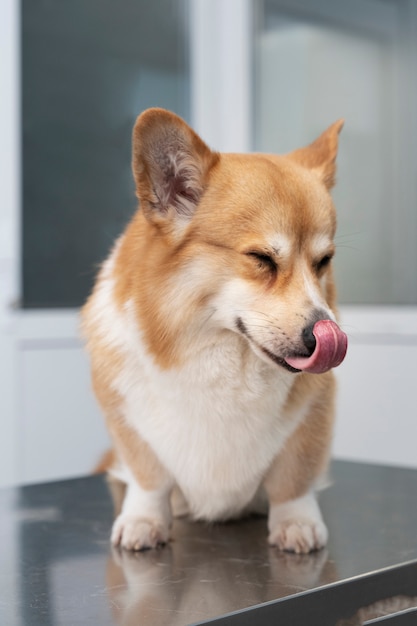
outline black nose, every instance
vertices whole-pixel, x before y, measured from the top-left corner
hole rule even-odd
[[[302,332],[302,336],[303,342],[307,350],[309,355],[311,355],[314,351],[316,344],[316,340],[313,333],[314,323],[313,323],[304,328]]]

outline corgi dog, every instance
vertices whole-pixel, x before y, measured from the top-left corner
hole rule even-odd
[[[335,122],[312,144],[283,156],[264,154],[234,154],[213,152],[181,118],[163,109],[152,108],[139,115],[133,131],[133,172],[140,207],[102,266],[93,291],[82,312],[82,325],[91,362],[93,387],[114,444],[108,472],[127,486],[121,510],[112,527],[111,542],[128,550],[140,550],[166,543],[170,538],[173,514],[189,514],[192,518],[211,521],[232,518],[258,509],[263,501],[268,507],[269,543],[282,550],[304,553],[323,548],[329,536],[314,494],[326,470],[332,436],[335,384],[332,369],[344,360],[348,340],[336,322],[335,291],[332,270],[336,214],[329,191],[334,184],[338,137],[344,121]]]

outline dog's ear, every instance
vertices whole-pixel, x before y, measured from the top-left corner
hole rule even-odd
[[[335,185],[336,160],[338,148],[338,136],[344,125],[344,120],[340,119],[332,125],[325,131],[311,144],[303,148],[291,152],[288,156],[302,165],[316,172],[319,176],[327,188],[330,189]]]
[[[217,153],[211,151],[195,132],[178,116],[163,109],[153,108],[147,110],[138,117],[133,132],[133,156],[132,165],[138,197],[145,215],[152,222],[162,224],[173,220],[188,221],[192,216],[205,188],[209,171],[217,161],[219,157]]]

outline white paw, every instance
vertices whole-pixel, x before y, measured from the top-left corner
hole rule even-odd
[[[113,525],[111,536],[111,541],[114,546],[120,546],[125,549],[138,551],[150,548],[155,548],[168,542],[169,538],[169,528],[165,523],[160,520],[154,519],[148,519],[132,515],[121,514],[116,519]]]
[[[269,543],[276,546],[282,550],[301,554],[305,554],[322,548],[327,544],[328,532],[321,515],[314,493],[309,492],[299,498],[278,504],[274,504],[270,507],[268,523],[269,531]]]
[[[322,548],[326,545],[328,537],[328,532],[326,526],[322,521],[301,520],[287,520],[278,523],[271,531],[268,540],[271,545],[277,546],[280,550],[292,552],[299,554],[305,554]]]

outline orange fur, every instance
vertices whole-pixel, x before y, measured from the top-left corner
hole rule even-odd
[[[265,478],[264,483],[270,502],[281,503],[293,499],[306,492],[312,479],[319,479],[326,469],[329,458],[329,450],[332,437],[335,381],[331,373],[321,375],[319,381],[314,381],[313,390],[311,377],[301,376],[297,381],[288,400],[289,403],[297,404],[308,395],[312,395],[312,405],[307,419],[303,421],[295,432],[287,442],[283,453],[278,456],[270,468]]]
[[[151,490],[157,488],[165,482],[166,478],[166,471],[148,444],[123,420],[109,420],[109,430],[115,444],[116,449],[122,459],[132,471],[136,479],[145,490]]]

